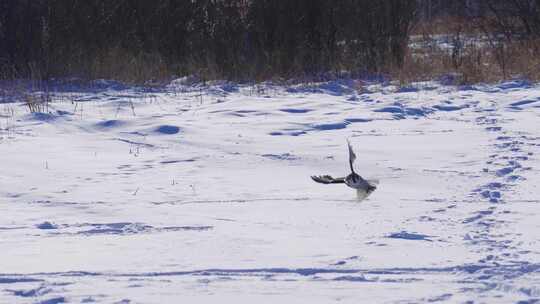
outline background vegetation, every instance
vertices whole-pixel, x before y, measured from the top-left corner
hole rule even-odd
[[[311,79],[325,79],[342,75],[355,76],[386,74],[407,81],[453,74],[461,83],[513,77],[517,74],[537,79],[540,26],[540,0],[467,0],[447,1],[425,0],[190,0],[1,0],[0,5],[0,78],[48,79],[52,77],[108,78],[131,82],[156,81],[193,73],[204,79],[261,80],[280,78]],[[446,48],[441,47],[441,37],[447,40]]]

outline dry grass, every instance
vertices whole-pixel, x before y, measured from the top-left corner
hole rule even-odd
[[[168,78],[174,73],[170,70],[170,66],[165,61],[159,54],[136,53],[119,47],[115,47],[98,54],[89,64],[89,70],[87,74],[93,79],[97,79],[101,78],[108,79],[114,79],[133,84],[144,84],[148,82],[153,82],[163,80]]]
[[[30,72],[30,79],[26,79],[22,77],[13,69],[3,69],[0,75],[0,79],[13,79],[2,83],[0,89],[0,102],[6,103],[17,102],[22,102],[27,108],[30,113],[48,113],[50,104],[52,101],[52,96],[47,81],[43,80],[43,74],[37,65],[31,63],[27,66]]]
[[[505,65],[506,72],[509,77],[519,77],[531,80],[532,81],[540,81],[540,40],[526,40],[528,41],[523,41],[507,43],[504,47]]]
[[[172,75],[179,75],[164,58],[157,53],[147,53],[139,52],[116,46],[93,52],[76,49],[69,53],[61,53],[63,58],[55,58],[50,61],[57,62],[57,64],[50,67],[49,75],[67,75],[87,80],[98,79],[112,79],[130,84],[144,85],[162,81],[169,80]]]
[[[30,113],[47,113],[49,110],[49,105],[51,101],[50,95],[46,93],[34,94],[26,93],[23,95],[23,99],[24,103],[27,107],[29,109]]]
[[[400,84],[406,85],[412,82],[435,79],[445,79],[453,84],[460,85],[479,83],[490,83],[517,78],[522,78],[534,81],[540,81],[540,40],[511,40],[492,34],[489,28],[480,25],[475,21],[447,18],[446,20],[438,19],[431,23],[422,23],[413,30],[415,47],[411,47],[405,57],[403,66],[398,69],[391,69],[390,74],[392,78],[399,80]]]

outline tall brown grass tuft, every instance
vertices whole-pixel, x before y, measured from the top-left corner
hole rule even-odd
[[[29,109],[30,113],[47,113],[49,108],[50,98],[51,97],[47,94],[32,95],[32,94],[27,93],[23,95],[24,102],[28,109]]]

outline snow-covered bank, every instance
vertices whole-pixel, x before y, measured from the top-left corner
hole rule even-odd
[[[517,82],[462,88],[425,83],[402,89],[387,85],[341,82],[283,87],[267,84],[248,86],[217,82],[202,86],[181,80],[157,91],[104,84],[93,89],[55,88],[49,113],[30,114],[23,103],[0,103],[0,237],[0,303],[44,302],[49,303],[170,303],[186,300],[193,302],[307,302],[311,303],[346,302],[493,302],[531,301],[540,298],[539,154],[540,86]],[[309,177],[315,174],[342,176],[348,173],[346,138],[354,145],[358,156],[357,170],[363,177],[380,179],[379,188],[366,200],[357,203],[355,191],[342,185],[317,185]]]

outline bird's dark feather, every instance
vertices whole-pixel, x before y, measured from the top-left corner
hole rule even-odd
[[[312,179],[316,182],[326,184],[340,183],[344,183],[345,178],[333,178],[332,176],[328,175],[322,175],[320,176],[311,176]]]

